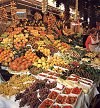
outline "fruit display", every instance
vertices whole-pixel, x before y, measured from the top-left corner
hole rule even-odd
[[[79,78],[73,77],[68,77],[67,80],[75,81],[79,81]]]
[[[26,50],[25,57],[25,58],[33,63],[38,59],[39,59],[35,53],[33,53],[31,49],[27,51]]]
[[[71,93],[75,94],[79,94],[83,91],[81,90],[83,89],[77,87],[73,88]]]
[[[37,68],[48,69],[54,65],[46,60],[48,59],[44,57],[40,58],[42,59],[39,59],[33,63],[33,65],[39,67]]]
[[[96,66],[100,66],[100,58],[96,58],[98,57],[94,58],[91,62],[91,64],[98,65]]]
[[[32,84],[32,83],[36,78],[32,76],[28,75],[20,75],[22,76],[18,75],[13,75],[10,79],[10,80],[1,84],[0,85],[0,94],[2,94],[6,96],[11,96],[16,94],[19,93],[19,92],[24,90]]]
[[[15,71],[19,72],[17,71],[22,71],[28,69],[28,67],[32,65],[32,62],[25,57],[23,56],[20,57],[15,59],[14,61],[10,62],[9,66],[11,70]]]
[[[42,68],[35,67],[37,66],[33,66],[29,68],[29,72],[34,75],[36,75],[44,71],[43,70]]]
[[[58,80],[56,79],[61,75],[59,73],[47,71],[42,71],[42,73],[39,73],[38,76],[40,78],[46,79],[54,81]],[[55,86],[55,83],[54,84]]]
[[[49,98],[53,100],[55,100],[57,97],[59,93],[55,92],[57,91],[53,91],[48,95],[48,99]]]
[[[52,66],[57,65],[55,66],[60,66],[65,64],[65,61],[59,56],[55,54],[54,55],[48,58],[47,62],[52,64]]]
[[[68,50],[67,52],[66,50],[65,56],[66,54],[66,53],[70,55],[71,57],[76,58],[80,58],[80,54],[74,50]]]
[[[64,94],[70,94],[72,90],[72,88],[69,88],[65,87],[63,91]]]
[[[12,51],[9,49],[8,50],[6,49],[2,51],[1,50],[0,57],[0,63],[2,63],[2,65],[8,66],[10,62],[14,59],[14,55]]]
[[[66,99],[66,103],[70,104],[74,104],[77,100],[77,97],[75,96],[68,96]]]
[[[28,41],[27,36],[24,36],[24,34],[17,34],[19,35],[14,35],[14,47],[19,50],[21,48],[25,47],[25,46]]]
[[[73,62],[73,58],[68,54],[63,54],[62,52],[61,56],[62,54],[61,58],[65,61],[65,65],[66,63],[67,65],[72,62]]]
[[[88,57],[90,60],[92,64],[96,64],[96,65],[100,64],[99,61],[100,61],[96,53],[90,53],[86,54],[86,52],[83,48],[79,47],[74,48],[65,42],[67,42],[67,38],[62,36],[59,37],[59,40],[54,40],[57,39],[55,34],[51,34],[49,33],[54,31],[48,28],[47,26],[48,32],[44,26],[43,28],[39,27],[27,26],[29,25],[26,21],[24,25],[28,24],[24,27],[19,27],[11,28],[2,35],[2,39],[0,41],[0,63],[5,66],[8,66],[8,70],[14,74],[22,74],[20,75],[13,75],[8,82],[3,82],[5,83],[0,84],[0,94],[8,96],[16,95],[15,100],[19,102],[19,107],[24,107],[26,106],[32,108],[72,108],[78,99],[79,96],[81,95],[82,91],[88,92],[88,91],[92,86],[94,82],[92,81],[98,80],[99,75],[98,77],[99,70],[95,69],[84,62],[83,61],[79,62],[83,57]],[[76,42],[78,38],[75,36],[68,36],[68,43],[72,43],[75,47],[77,42]],[[59,29],[56,28],[58,27],[49,27],[52,28],[58,32],[59,32],[57,35],[61,34]],[[27,73],[31,74],[29,75],[21,75]],[[75,41],[71,41],[73,40],[73,37]],[[52,25],[51,20],[50,23]],[[69,30],[69,34],[71,33]]]
[[[65,105],[61,108],[71,108],[73,107],[69,105]]]
[[[58,49],[54,46],[51,44],[44,46],[49,49],[51,53],[52,56],[53,54],[58,52]]]
[[[43,47],[38,47],[38,51],[39,49],[44,55],[49,56],[50,56],[51,52],[49,51],[51,50]]]
[[[74,32],[70,29],[66,29],[66,27],[63,31],[63,33],[65,36],[69,36],[74,34]]]
[[[37,49],[38,47],[37,41],[41,40],[40,39],[39,37],[30,36],[29,34],[28,39],[28,40],[27,44],[31,45],[33,49]]]
[[[53,68],[52,71],[59,73],[62,73],[63,71],[64,70],[60,68],[62,67],[55,67],[57,68]]]
[[[4,52],[4,49],[2,48],[0,48],[0,55],[3,50]]]
[[[96,53],[92,52],[85,54],[85,56],[92,58],[96,57]]]
[[[60,50],[62,52],[63,52],[70,49],[70,45],[67,44],[63,42],[62,43],[58,40],[56,40],[55,42],[54,40],[53,46],[54,46]]]
[[[66,100],[67,96],[65,95],[58,95],[56,99],[56,102],[60,104],[64,104]]]
[[[12,42],[13,44],[13,39],[8,37],[6,39],[5,37],[1,43],[4,48],[9,49],[13,47]]]
[[[49,108],[62,108],[61,105],[55,104],[54,104]]]
[[[40,40],[41,41],[36,41],[36,42],[38,45],[38,47],[42,47],[46,46],[45,42]]]
[[[91,65],[81,64],[77,66],[74,65],[70,65],[70,70],[68,71],[66,71],[62,74],[65,76],[70,75],[75,73],[77,75],[81,77],[82,77],[93,80],[93,81],[97,81],[99,79],[98,72],[99,74],[99,69],[94,69],[96,68],[89,66]]]
[[[51,105],[52,104],[48,104],[52,102],[53,101],[47,101],[51,99],[46,99],[49,93],[50,93],[50,89],[52,89],[51,87],[49,90],[48,86],[49,88],[52,84],[51,83],[47,83],[47,80],[36,80],[33,84],[22,93],[17,94],[16,96],[16,100],[20,100],[19,106],[21,107],[25,107],[23,106],[27,105],[33,108],[38,108],[36,107],[41,108],[48,108],[46,107]],[[42,103],[41,105],[41,101],[43,101]]]
[[[53,101],[49,99],[46,99],[46,101],[45,99],[39,107],[40,108],[46,108],[50,107],[53,103]]]

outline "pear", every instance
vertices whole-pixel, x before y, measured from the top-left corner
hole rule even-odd
[[[39,58],[38,63],[42,63],[41,58],[40,60]]]
[[[42,56],[41,61],[45,62],[43,61],[45,61],[47,60],[43,57]]]
[[[46,66],[46,63],[44,62],[41,63],[43,64],[41,65]]]
[[[43,65],[40,64],[38,64],[37,67],[39,68]]]
[[[38,64],[38,62],[34,62],[33,66],[34,65],[37,66]]]

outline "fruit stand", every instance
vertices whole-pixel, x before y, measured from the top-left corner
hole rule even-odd
[[[86,107],[87,108],[90,103],[91,99],[97,94],[98,94],[95,83],[99,80],[98,76],[100,71],[99,66],[95,68],[90,66],[94,64],[93,63],[96,65],[100,64],[99,61],[98,54],[94,53],[87,53],[83,48],[79,47],[74,47],[69,44],[63,42],[59,40],[52,38],[46,34],[47,33],[41,35],[41,31],[42,33],[44,31],[39,27],[36,28],[31,26],[27,26],[26,28],[22,27],[18,27],[13,30],[12,32],[6,31],[2,36],[2,40],[0,44],[0,63],[2,64],[1,68],[6,70],[11,74],[13,74],[9,81],[1,83],[0,86],[0,92],[1,96],[0,100],[2,105],[2,101],[6,103],[3,105],[7,104],[7,108],[14,108],[22,107],[39,108],[46,108],[48,107],[53,108],[57,107],[58,108],[74,108],[78,106],[85,108]],[[53,34],[52,37],[54,37]]]
[[[87,52],[86,49],[82,48],[80,37],[79,37],[70,30],[64,31],[62,27],[63,25],[61,21],[57,20],[53,14],[46,15],[45,14],[43,18],[37,11],[34,15],[34,23],[30,23],[26,20],[22,23],[17,24],[17,17],[14,12],[16,12],[16,8],[12,8],[12,12],[13,26],[8,27],[4,33],[0,37],[0,94],[0,107],[5,108],[62,108],[88,108],[89,105],[94,96],[98,94],[96,87],[100,80],[100,53]],[[2,78],[4,70],[10,75],[10,79],[6,81]],[[64,33],[67,34],[68,35],[64,35]],[[16,6],[13,3],[11,4]]]

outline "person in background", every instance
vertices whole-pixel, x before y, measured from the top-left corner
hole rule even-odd
[[[97,32],[95,28],[93,28],[90,30],[90,34],[87,39],[85,43],[85,44],[87,51],[100,52],[100,48],[99,45],[100,41],[99,40],[99,36],[95,34],[97,34]]]

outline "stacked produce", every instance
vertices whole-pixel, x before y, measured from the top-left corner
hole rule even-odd
[[[55,89],[51,91],[46,99],[40,104],[39,108],[46,108],[48,107],[53,108],[57,108],[55,107],[60,108],[68,108],[66,107],[70,108],[74,107],[77,100],[82,91],[82,89],[77,87],[73,88],[75,87],[71,88],[67,87],[62,87],[61,91],[59,88],[59,90],[55,88]]]
[[[57,21],[55,16],[51,14],[46,15],[45,13],[43,20],[44,20],[42,23],[42,15],[38,13],[34,14],[34,21],[32,22],[23,21],[23,24],[18,24],[15,28],[14,26],[17,20],[15,3],[11,2],[11,16],[14,24],[12,26],[14,27],[8,27],[7,31],[2,35],[0,37],[0,62],[3,66],[2,67],[7,66],[8,66],[7,70],[13,74],[19,74],[17,75],[13,75],[8,82],[3,82],[0,86],[0,93],[1,95],[10,96],[16,95],[15,97],[17,102],[19,102],[19,107],[40,108],[74,108],[78,99],[82,92],[84,90],[86,94],[93,85],[94,81],[98,80],[99,78],[99,70],[92,67],[88,65],[86,65],[86,62],[82,61],[85,57],[90,59],[91,63],[96,65],[100,64],[99,55],[98,57],[96,53],[91,53],[85,54],[88,52],[81,47],[75,45],[79,45],[82,46],[82,38],[77,35],[73,35],[73,33],[70,29],[64,30],[62,31],[63,27],[63,21],[59,22]],[[64,36],[62,36],[62,32],[63,32]],[[22,75],[24,74],[30,74],[28,75]],[[71,46],[69,45],[73,45],[73,47]],[[19,26],[21,27],[16,27]],[[42,26],[44,27],[39,27]],[[87,64],[89,63],[88,61]]]
[[[9,66],[11,70],[19,72],[20,71],[22,71],[28,69],[28,66],[29,68],[32,64],[33,63],[24,56],[22,56],[20,57],[15,59],[14,61],[10,62]]]
[[[5,83],[0,84],[0,94],[2,94],[6,96],[11,96],[16,94],[24,90],[32,84],[32,83],[36,78],[30,75],[20,75],[22,76],[18,75],[13,75],[8,82],[3,82]]]
[[[77,51],[73,50],[69,50],[64,53],[66,55],[67,54],[74,58],[80,58],[80,55]]]
[[[48,58],[47,62],[52,64],[53,67],[53,65],[60,66],[65,64],[65,62],[61,57],[56,55],[55,53],[54,56],[53,56],[49,58]]]
[[[69,71],[67,71],[63,72],[64,76],[64,77],[68,75],[74,74],[74,73],[79,76],[90,79],[94,81],[97,81],[99,78],[98,73],[99,75],[99,71],[100,70],[96,69],[95,68],[85,64],[80,64],[80,65],[75,62],[74,64],[70,64],[69,67]]]
[[[25,57],[26,59],[31,61],[33,63],[37,60],[39,59],[35,53],[34,54],[30,48],[27,52],[26,50]]]
[[[70,54],[62,54],[61,58],[62,56],[62,58],[65,62],[65,64],[68,64],[72,62],[73,60]]]
[[[30,108],[36,108],[41,104],[41,100],[42,102],[46,97],[47,99],[48,94],[50,93],[50,89],[57,87],[56,86],[56,82],[49,83],[51,82],[47,83],[47,80],[36,80],[33,84],[22,93],[17,94],[16,99],[16,100],[20,100],[20,104],[19,105],[20,107],[24,107],[26,105],[30,106]]]
[[[52,63],[47,61],[47,58],[43,57],[41,57],[41,58],[34,62],[33,65],[38,67],[39,69],[41,67],[43,69],[48,69],[54,65]]]
[[[7,33],[5,33],[0,36],[0,42],[2,42],[4,38],[7,38]],[[1,44],[1,43],[0,43]]]
[[[44,71],[43,70],[42,68],[35,67],[37,66],[33,66],[29,68],[29,72],[34,75],[36,75]]]
[[[98,57],[94,58],[95,59],[91,61],[91,65],[92,64],[99,66],[100,66],[100,58],[96,58]]]
[[[88,52],[90,53],[85,54],[85,58],[84,58],[81,60],[86,59],[84,61],[90,62],[90,65],[93,65],[99,67],[100,65],[100,56],[99,58],[100,55],[98,53],[92,52]]]
[[[27,44],[31,45],[33,49],[37,49],[38,48],[38,44],[35,42],[40,40],[41,39],[37,37],[29,36],[29,40],[28,40]]]
[[[4,49],[2,48],[0,48],[0,55],[3,50],[4,52]]]
[[[4,48],[9,49],[13,47],[12,42],[13,44],[13,39],[8,37],[6,38],[4,38],[1,43]]]
[[[70,29],[66,29],[66,27],[63,31],[63,33],[65,36],[69,36],[74,34],[74,32]]]
[[[2,50],[1,49],[0,58],[0,63],[1,63],[6,66],[8,66],[10,62],[14,59],[14,57],[13,50],[12,52],[9,48],[8,50],[6,49]]]
[[[51,50],[43,47],[38,47],[38,51],[39,49],[44,55],[49,56],[50,56],[51,52],[49,51]]]
[[[28,42],[27,38],[28,37],[23,35],[25,34],[17,34],[19,35],[14,35],[14,47],[19,50],[21,48],[25,47],[26,43]]]
[[[70,45],[67,44],[63,42],[62,43],[58,40],[56,40],[55,42],[54,40],[53,46],[57,47],[61,52],[63,52],[69,49],[70,49]]]
[[[52,56],[55,52],[56,53],[59,51],[56,47],[51,44],[47,45],[45,47],[50,50]]]

